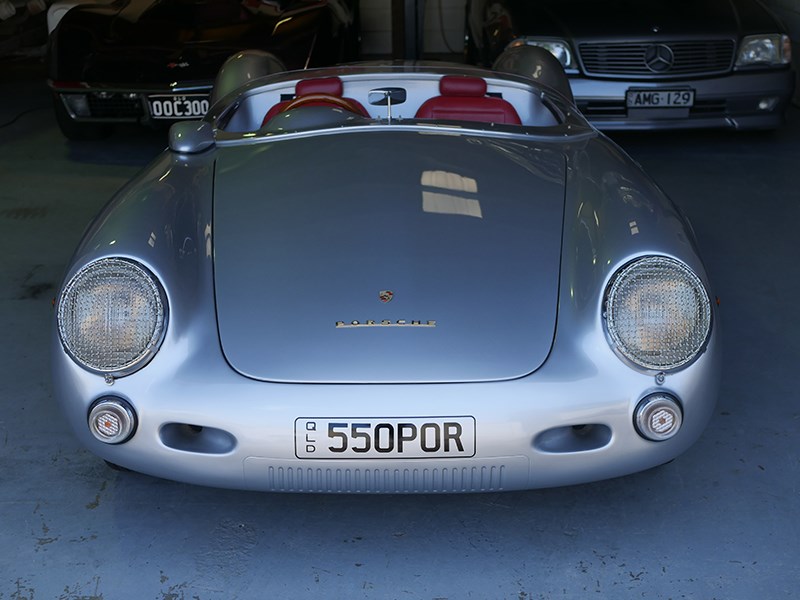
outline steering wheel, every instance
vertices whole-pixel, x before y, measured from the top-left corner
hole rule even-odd
[[[330,94],[320,93],[313,93],[294,98],[281,108],[280,113],[284,112],[307,105],[328,106],[336,108],[340,108],[365,117],[369,116],[361,106],[354,100]]]

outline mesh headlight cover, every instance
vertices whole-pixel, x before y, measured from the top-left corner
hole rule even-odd
[[[159,285],[148,271],[130,260],[111,258],[99,260],[82,268],[65,286],[58,307],[58,326],[62,342],[66,350],[75,360],[88,369],[105,373],[126,374],[150,358],[157,349],[163,335],[165,323],[165,305]]]
[[[615,277],[607,293],[606,310],[608,332],[614,345],[621,354],[640,367],[657,370],[675,369],[692,361],[702,349],[709,334],[711,323],[711,306],[707,292],[696,274],[681,262],[667,257],[646,257],[632,263],[621,269]]]

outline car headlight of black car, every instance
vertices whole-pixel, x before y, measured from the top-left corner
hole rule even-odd
[[[144,267],[130,260],[118,258],[104,258],[86,265],[71,278],[62,291],[57,310],[58,331],[65,350],[78,364],[92,371],[117,376],[127,375],[144,366],[156,353],[165,333],[167,317],[167,304],[163,289],[155,277]]]
[[[742,39],[736,63],[737,67],[772,65],[783,65],[791,63],[791,43],[788,35],[774,34],[751,35]]]
[[[639,367],[650,370],[666,371],[677,369],[693,361],[704,348],[711,329],[711,303],[707,292],[701,280],[687,265],[674,259],[661,256],[649,256],[634,261],[621,268],[615,275],[606,291],[605,306],[606,326],[612,346],[624,357]]]
[[[507,48],[512,48],[520,46],[536,46],[541,47],[549,51],[561,64],[567,72],[577,72],[577,65],[570,45],[566,40],[554,38],[520,37],[508,44]]]

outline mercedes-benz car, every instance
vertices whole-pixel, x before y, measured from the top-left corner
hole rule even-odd
[[[791,65],[791,42],[783,25],[757,0],[700,0],[686,3],[667,0],[642,0],[635,2],[605,2],[594,0],[469,0],[467,5],[466,52],[469,61],[490,66],[509,48],[520,45],[534,45],[548,49],[558,58],[568,73],[578,108],[598,129],[627,129],[704,128],[774,129],[782,124],[793,93],[795,78]]]
[[[209,108],[211,89],[217,72],[228,57],[242,49],[255,48],[270,52],[280,69],[298,69],[323,66],[356,59],[358,55],[357,6],[348,0],[112,0],[99,0],[87,3],[66,0],[52,4],[49,13],[51,32],[47,58],[49,85],[53,92],[55,115],[62,132],[69,140],[96,139],[109,134],[114,123],[131,122],[154,124],[201,118]]]
[[[548,52],[530,47],[525,66],[539,60],[539,80],[460,65],[368,63],[248,78],[270,70],[261,54],[240,53],[223,66],[214,95],[220,97],[204,119],[173,124],[168,149],[121,191],[94,220],[70,262],[56,302],[52,349],[54,392],[71,428],[85,446],[111,464],[151,475],[204,485],[268,491],[374,493],[497,491],[566,485],[625,475],[667,463],[688,449],[700,436],[714,411],[720,370],[717,305],[691,229],[674,204],[622,150],[592,127],[573,105],[562,69]]]

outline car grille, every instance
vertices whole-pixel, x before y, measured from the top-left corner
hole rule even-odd
[[[138,118],[143,116],[144,112],[141,100],[138,96],[131,97],[127,94],[111,93],[93,93],[88,95],[88,100],[91,116],[95,118]]]
[[[507,489],[509,470],[515,471],[517,478],[511,477],[512,487],[520,487],[519,477],[520,469],[527,472],[528,460],[522,457],[507,457],[502,460],[483,460],[470,467],[430,468],[405,466],[396,468],[312,467],[273,466],[269,460],[251,457],[245,460],[245,477],[258,488],[270,491],[291,492],[338,493],[440,493],[500,491]]]
[[[733,65],[735,45],[732,40],[711,40],[709,41],[688,41],[653,43],[584,43],[579,45],[580,56],[585,72],[590,75],[603,76],[631,76],[647,78],[666,78],[678,75],[688,76],[718,74],[729,71]],[[648,58],[653,58],[657,47],[668,48],[662,53],[667,60],[651,60],[648,66]]]

